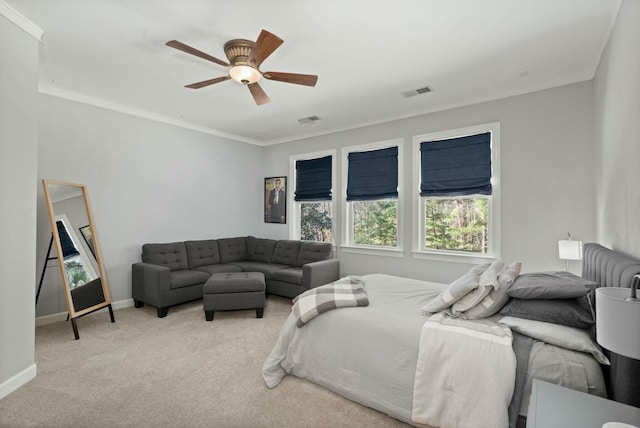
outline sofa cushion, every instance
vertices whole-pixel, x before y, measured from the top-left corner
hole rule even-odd
[[[235,261],[242,261],[247,260],[247,252],[246,237],[238,237],[236,238],[228,238],[218,239],[218,246],[220,254],[220,262],[224,264]]]
[[[290,266],[281,264],[267,263],[251,261],[240,261],[230,264],[239,268],[245,272],[259,272],[263,273],[266,279],[270,279],[272,272],[283,269],[290,268]]]
[[[296,266],[301,241],[293,240],[280,240],[277,241],[271,261],[272,263],[276,263],[283,264],[291,266]]]
[[[197,267],[216,264],[220,263],[220,256],[217,240],[198,240],[196,241],[185,241],[185,245],[187,253],[189,268],[192,269]]]
[[[242,269],[238,266],[230,264],[211,264],[213,265],[200,266],[193,269],[197,271],[205,272],[210,275],[216,273],[242,272]]]
[[[188,269],[188,262],[186,248],[184,242],[177,242],[173,243],[167,243],[159,244],[151,243],[142,245],[142,262],[168,267],[172,271],[183,270]]]
[[[302,241],[295,266],[302,266],[305,264],[325,260],[331,257],[332,249],[332,244],[324,242]]]
[[[300,266],[296,268],[290,268],[278,270],[272,273],[271,278],[273,280],[275,280],[290,283],[300,285],[302,285],[303,279],[303,270]]]
[[[172,271],[170,277],[170,289],[174,289],[186,287],[205,283],[210,275],[204,272],[199,271],[183,270],[179,270],[177,271]]]
[[[253,261],[270,263],[277,240],[258,238],[249,235],[246,239],[247,247],[247,252],[248,260]]]

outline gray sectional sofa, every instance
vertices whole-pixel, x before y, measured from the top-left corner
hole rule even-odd
[[[144,244],[142,248],[142,262],[132,264],[132,295],[136,307],[142,307],[145,303],[157,308],[157,317],[166,317],[169,307],[203,297],[203,285],[213,273],[226,272],[261,272],[265,275],[266,293],[292,298],[311,288],[331,282],[339,279],[339,260],[332,258],[332,244],[308,241],[264,239],[249,236],[241,237],[156,244]]]

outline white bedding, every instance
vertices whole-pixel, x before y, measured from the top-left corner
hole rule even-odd
[[[378,410],[412,425],[413,394],[421,330],[427,318],[420,313],[421,308],[440,293],[448,285],[380,274],[362,275],[370,306],[341,308],[325,312],[301,328],[296,327],[296,319],[292,314],[285,321],[276,344],[263,366],[263,377],[267,386],[273,389],[287,373],[306,379],[356,402]],[[590,392],[604,389],[602,377],[598,364],[590,355],[544,344],[544,350],[534,344],[530,358],[528,379],[523,398],[530,395],[530,381],[538,370],[542,370],[544,380],[579,389],[587,384]],[[535,359],[538,355],[546,358],[562,356],[560,361],[546,362]],[[526,398],[521,408],[521,414],[526,414]],[[582,373],[572,369],[579,366],[583,367]]]
[[[509,424],[508,410],[513,395],[516,375],[516,358],[513,351],[511,330],[506,326],[498,322],[499,317],[476,320],[468,320],[446,317],[441,313],[430,317],[423,325],[420,341],[414,388],[412,418],[414,422],[445,428],[478,427],[508,428]]]
[[[352,400],[381,411],[405,422],[411,422],[413,387],[421,328],[426,319],[420,312],[420,308],[428,301],[437,296],[446,286],[442,284],[431,283],[379,274],[363,275],[366,293],[369,299],[369,306],[337,309],[326,312],[301,328],[296,327],[294,317],[290,315],[283,325],[279,339],[263,367],[263,377],[268,387],[274,388],[287,373],[311,381]]]

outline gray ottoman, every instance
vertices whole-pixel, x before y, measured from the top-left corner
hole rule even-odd
[[[256,309],[256,318],[262,318],[265,301],[265,282],[264,275],[259,272],[231,272],[229,273],[216,273],[212,274],[203,287],[203,304],[205,315],[207,321],[212,321],[214,316],[214,311],[229,310],[237,310]]]

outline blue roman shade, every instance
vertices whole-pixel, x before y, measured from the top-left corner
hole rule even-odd
[[[420,196],[455,196],[479,194],[488,195],[492,194],[491,177],[491,132],[480,134],[444,140],[422,142],[420,146],[421,158],[421,175]]]
[[[398,146],[383,149],[370,151],[348,153],[348,161],[347,201],[378,200],[398,197]]]
[[[332,156],[330,155],[325,157],[306,160],[302,160],[296,161],[296,174],[295,193],[294,197],[295,201],[319,201],[332,199]]]
[[[59,237],[64,259],[75,256],[79,255],[79,253],[75,246],[66,229],[62,221],[57,221],[56,223]]]

